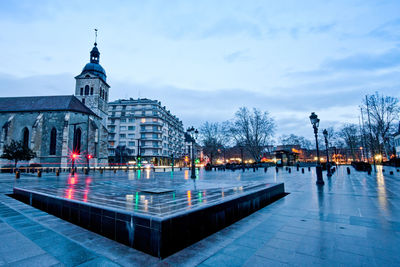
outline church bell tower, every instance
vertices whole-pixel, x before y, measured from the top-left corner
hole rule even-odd
[[[110,86],[106,83],[106,73],[104,69],[100,64],[100,53],[97,47],[97,29],[96,31],[96,37],[94,45],[90,53],[90,62],[85,65],[82,71],[79,75],[75,77],[76,83],[75,96],[84,104],[96,114],[102,118],[102,123],[106,128],[107,122],[108,104],[109,90]]]

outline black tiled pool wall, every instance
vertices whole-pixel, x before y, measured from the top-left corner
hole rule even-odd
[[[73,223],[121,243],[160,258],[164,258],[245,217],[284,195],[284,183],[272,184],[268,186],[218,203],[171,215],[166,217],[148,216],[141,214],[120,211],[104,206],[99,206],[88,203],[61,198],[20,188],[14,188],[14,197],[19,200]]]

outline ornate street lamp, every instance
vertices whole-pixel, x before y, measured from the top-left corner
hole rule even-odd
[[[187,132],[191,138],[192,146],[192,150],[191,152],[192,156],[191,165],[192,165],[191,170],[191,178],[195,179],[196,178],[195,169],[195,161],[194,156],[195,158],[194,151],[194,146],[199,133],[197,129],[196,130],[193,126],[189,128],[188,127]]]
[[[322,175],[322,169],[320,163],[320,159],[318,141],[318,129],[320,120],[319,120],[317,115],[313,112],[312,112],[309,118],[314,130],[314,133],[316,142],[317,158],[316,172],[317,178],[317,182],[315,182],[319,185],[324,185],[324,183]]]
[[[332,176],[331,171],[331,166],[329,160],[328,141],[328,132],[325,128],[323,131],[324,139],[325,139],[326,153],[326,158],[327,158],[326,162],[327,176],[330,177]]]

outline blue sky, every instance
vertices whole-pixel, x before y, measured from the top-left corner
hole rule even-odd
[[[307,117],[313,110],[320,116],[321,127],[338,126],[345,122],[358,122],[358,107],[364,95],[376,91],[398,97],[400,81],[400,1],[173,1],[33,1],[0,1],[0,8],[0,90],[4,96],[72,94],[74,90],[74,78],[88,61],[94,38],[93,28],[99,28],[98,46],[101,53],[101,63],[107,72],[111,100],[129,97],[145,97],[159,100],[184,122],[185,126],[199,126],[205,121],[222,121],[230,118],[240,106],[256,107],[270,112],[277,122],[277,135],[292,133],[312,137],[312,130]]]

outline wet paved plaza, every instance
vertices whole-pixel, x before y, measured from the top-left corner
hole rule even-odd
[[[250,171],[243,174],[238,171],[224,175],[232,175],[232,181],[239,180],[252,183],[254,179],[269,183],[284,182],[286,191],[290,194],[232,225],[184,249],[161,261],[156,258],[115,242],[29,206],[5,195],[12,192],[15,181],[11,175],[1,173],[0,178],[0,265],[21,266],[49,266],[53,265],[66,266],[119,266],[286,266],[400,266],[400,174],[390,167],[380,168],[370,175],[352,170],[351,175],[347,175],[345,167],[339,167],[337,172],[329,179],[325,178],[325,184],[322,188],[315,185],[315,173],[307,171],[303,174],[294,170],[291,174],[281,169],[278,174],[271,169],[265,174],[262,169],[255,173]],[[38,177],[23,175],[19,183],[28,180],[34,183]],[[223,172],[211,172],[209,179],[217,179]],[[43,180],[56,178],[44,173]],[[394,174],[390,175],[389,170],[394,170]],[[97,173],[91,180],[97,179]],[[121,172],[115,175],[125,175]],[[67,176],[59,178],[66,180]]]

